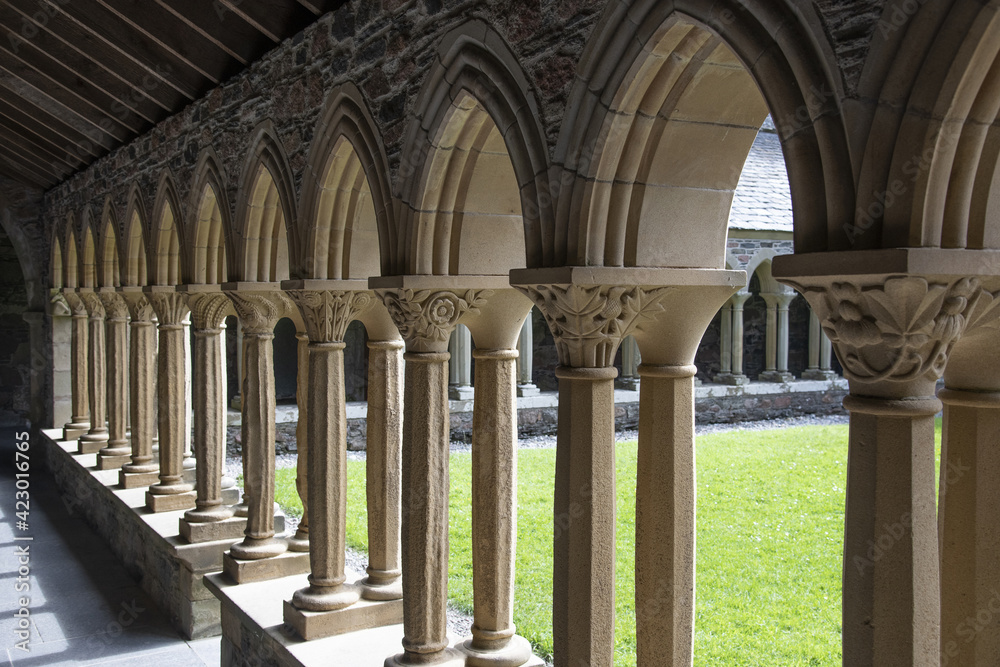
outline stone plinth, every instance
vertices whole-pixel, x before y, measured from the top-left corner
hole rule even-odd
[[[240,584],[256,582],[310,572],[310,562],[308,552],[295,552],[287,551],[278,555],[254,560],[244,560],[233,557],[229,552],[225,553],[223,561],[223,571],[233,581]]]
[[[201,523],[191,522],[184,518],[179,520],[179,535],[190,543],[197,543],[227,539],[235,541],[242,539],[246,526],[246,517],[233,517],[225,520]]]
[[[283,621],[289,625],[304,639],[313,640],[353,632],[359,630],[403,623],[403,599],[383,601],[362,600],[342,609],[327,611],[306,611],[298,608],[286,599],[283,605]],[[360,585],[362,580],[357,580],[353,585]]]

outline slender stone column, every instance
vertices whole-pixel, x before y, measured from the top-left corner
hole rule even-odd
[[[793,292],[780,294],[777,297],[778,322],[777,341],[777,377],[784,382],[790,381],[795,378],[788,370],[789,334],[789,306],[797,294]]]
[[[788,341],[788,307],[795,293],[772,293],[761,295],[767,304],[766,331],[766,370],[760,374],[759,380],[771,382],[786,382],[792,380],[793,376],[787,371]]]
[[[944,375],[945,388],[937,395],[944,404],[943,435],[939,492],[939,519],[941,594],[941,665],[965,667],[985,667],[1000,664],[1000,561],[1000,533],[997,522],[1000,511],[1000,390],[1000,361],[996,353],[1000,338],[1000,330],[994,318],[992,325],[969,330],[954,348]]]
[[[344,338],[350,321],[374,302],[370,292],[302,289],[288,292],[299,308],[308,333],[308,390],[309,400],[307,434],[308,498],[312,521],[309,536],[310,567],[309,586],[294,592],[292,603],[296,608],[312,611],[329,611],[346,608],[359,600],[361,591],[358,586],[346,584],[345,566],[346,544],[346,448],[347,440],[344,371]]]
[[[159,482],[151,486],[146,495],[148,508],[155,512],[187,509],[194,506],[195,499],[191,485],[183,481],[184,429],[186,425],[184,338],[185,329],[183,322],[188,314],[187,295],[177,292],[172,288],[148,288],[147,297],[155,310],[159,323],[159,343],[157,355],[158,386]]]
[[[221,292],[190,292],[188,299],[191,310],[191,324],[194,333],[192,393],[194,406],[193,419],[193,446],[196,463],[196,499],[195,508],[184,513],[184,521],[188,524],[202,524],[223,521],[233,516],[233,509],[222,502],[222,474],[224,461],[226,428],[225,387],[222,356],[223,322],[232,311],[231,301]]]
[[[90,429],[87,367],[87,310],[76,290],[66,289],[64,295],[72,313],[71,348],[71,421],[64,426],[64,440],[76,440]]]
[[[257,560],[280,555],[287,550],[286,541],[275,538],[274,525],[275,436],[275,393],[273,363],[273,330],[277,322],[293,306],[281,291],[249,291],[227,290],[226,294],[232,301],[243,327],[243,338],[242,437],[244,468],[244,502],[247,507],[247,524],[244,541],[232,546],[229,553],[234,559]]]
[[[837,376],[830,368],[831,354],[831,344],[829,339],[823,331],[816,313],[810,309],[810,323],[808,353],[808,367],[802,374],[802,379],[813,380],[828,380]]]
[[[858,259],[857,275],[844,275],[844,265],[837,265],[838,275],[812,275],[785,280],[807,296],[843,361],[851,392],[844,404],[851,414],[848,466],[843,595],[843,664],[865,666],[937,666],[942,664],[940,634],[940,577],[934,467],[934,416],[942,407],[935,395],[935,383],[944,370],[951,349],[975,316],[983,293],[978,280],[952,275],[875,275]],[[929,254],[919,265],[926,269],[942,259],[940,254]],[[804,259],[796,258],[774,264],[796,270]],[[808,273],[816,273],[821,261],[809,258]],[[906,250],[898,252],[905,261],[922,251]],[[906,272],[904,261],[896,261],[900,273]]]
[[[618,385],[622,388],[635,391],[639,389],[639,384],[640,380],[638,370],[641,359],[638,347],[633,336],[628,336],[623,340],[621,348],[622,352],[622,368],[621,377],[618,381]]]
[[[297,378],[296,399],[298,411],[298,420],[296,426],[296,446],[297,450],[296,473],[296,489],[303,506],[303,513],[294,536],[288,539],[289,550],[303,552],[309,551],[310,545],[309,524],[308,477],[309,444],[308,431],[309,400],[311,383],[310,376],[309,335],[305,332],[297,332]]]
[[[731,358],[730,370],[729,374],[721,373],[714,379],[719,383],[733,385],[741,385],[746,384],[750,381],[743,372],[744,321],[743,316],[743,308],[745,303],[751,295],[747,292],[738,292],[732,296],[729,302],[731,309],[731,346],[730,350]]]
[[[72,354],[72,311],[63,294],[61,288],[51,288],[48,310],[51,336],[45,330],[45,319],[29,322],[29,326],[40,327],[38,343],[47,350],[50,344],[53,363],[48,369],[48,382],[52,389],[52,410],[47,425],[53,428],[58,428],[71,422],[72,414],[72,378],[71,374]],[[45,411],[45,399],[40,396],[34,409]],[[42,423],[38,420],[45,418],[40,415],[32,416],[32,423]],[[32,403],[36,402],[33,394]],[[33,327],[32,336],[36,333]]]
[[[99,294],[107,316],[106,327],[107,406],[109,438],[105,446],[98,452],[97,469],[118,469],[127,462],[132,451],[126,435],[127,419],[126,415],[128,352],[127,332],[128,328],[128,308],[123,298],[116,292],[102,290]]]
[[[529,313],[522,326],[517,346],[519,354],[517,365],[517,396],[535,396],[541,392],[533,382],[533,330],[532,313]]]
[[[402,494],[403,504],[402,522],[404,613],[403,653],[387,659],[386,666],[424,664],[465,665],[464,655],[448,647],[447,628],[447,599],[449,454],[448,351],[449,338],[460,318],[470,312],[476,312],[492,292],[488,290],[454,289],[454,282],[446,289],[435,290],[437,277],[406,277],[372,279],[370,283],[384,303],[406,342]],[[506,280],[498,279],[493,284],[503,284]]]
[[[471,361],[472,357],[472,344],[470,332],[464,325],[459,323],[452,334],[449,344],[450,361],[449,368],[449,385],[448,394],[450,399],[459,400],[468,400],[473,398],[474,392],[472,385]]]
[[[720,326],[720,373],[717,375],[724,376],[732,375],[732,319],[733,309],[731,303],[727,302],[721,309]]]
[[[130,313],[130,363],[129,378],[131,438],[131,462],[123,465],[120,480],[121,485],[131,489],[130,476],[155,476],[158,466],[153,456],[153,442],[156,429],[155,404],[156,400],[156,376],[154,359],[155,337],[152,306],[138,288],[120,288]]]
[[[80,453],[94,453],[100,450],[108,440],[108,431],[106,423],[106,368],[105,327],[105,310],[100,298],[94,291],[88,289],[80,291],[80,295],[89,316],[88,327],[88,344],[89,349],[87,374],[88,378],[90,417],[90,431],[80,436],[78,448]]]

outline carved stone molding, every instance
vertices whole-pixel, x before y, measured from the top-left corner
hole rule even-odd
[[[100,292],[98,295],[103,305],[108,321],[127,321],[129,317],[129,309],[123,297],[119,294],[115,292]]]
[[[95,319],[103,319],[105,315],[104,305],[99,295],[94,292],[83,292],[80,296],[89,316]]]
[[[154,316],[154,313],[152,305],[143,293],[139,293],[126,292],[121,295],[128,309],[130,317],[133,322],[151,322]]]
[[[79,294],[74,292],[65,292],[64,295],[67,302],[72,312],[72,317],[87,317],[88,313],[85,305]]]
[[[232,301],[224,294],[220,292],[210,292],[206,293],[191,293],[188,297],[188,304],[191,310],[192,327],[196,330],[210,330],[219,329],[227,316],[234,312]]]
[[[174,292],[153,292],[146,295],[156,314],[161,327],[180,326],[189,312],[188,301],[188,294]]]
[[[291,301],[283,292],[277,291],[245,292],[229,291],[225,294],[231,299],[245,334],[271,334],[278,320],[287,315],[294,306]]]
[[[668,287],[647,288],[634,286],[536,284],[514,286],[530,298],[544,315],[554,337],[561,364],[577,368],[612,367],[617,349],[623,339],[645,320],[650,320],[663,309],[661,302],[672,288]]]
[[[905,382],[922,379],[938,379],[943,372],[953,346],[970,326],[982,326],[995,322],[1000,313],[995,295],[982,289],[979,279],[931,280],[918,276],[897,276],[874,282],[831,282],[827,284],[803,285],[791,280],[786,281],[801,291],[819,316],[823,330],[834,344],[848,379],[866,383],[886,381]]]
[[[356,317],[375,304],[375,295],[369,291],[298,290],[288,291],[288,294],[300,309],[311,342],[336,342],[345,340],[347,327]]]
[[[472,289],[460,290],[402,289],[376,290],[376,294],[381,298],[398,329],[411,351],[443,351],[447,346],[448,339],[461,317],[468,313],[478,313],[480,308],[492,294],[494,290]]]
[[[51,296],[50,300],[51,308],[51,315],[55,317],[66,317],[72,315],[72,309],[65,296],[65,295],[60,292],[54,292]]]

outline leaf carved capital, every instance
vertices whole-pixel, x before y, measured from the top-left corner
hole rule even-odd
[[[124,300],[120,294],[113,292],[100,292],[98,295],[104,307],[108,321],[118,322],[127,321],[129,317],[129,310]]]
[[[367,291],[297,290],[287,292],[301,312],[311,342],[339,342],[345,339],[347,328],[351,321],[375,303],[374,293]]]
[[[963,278],[948,282],[931,281],[919,276],[894,276],[877,283],[832,282],[829,286],[800,285],[790,281],[805,296],[816,312],[824,331],[833,343],[848,379],[869,383],[885,381],[904,382],[929,378],[936,379],[941,377],[953,346],[969,327],[987,325],[996,321],[1000,313],[995,295],[984,290],[977,278]]]
[[[411,351],[436,351],[446,349],[449,337],[460,319],[467,313],[478,313],[494,290],[473,289],[461,290],[436,290],[390,289],[376,292],[386,307],[392,319]]]
[[[219,329],[227,316],[234,312],[232,301],[224,294],[220,292],[212,292],[210,293],[193,293],[188,295],[188,304],[191,310],[192,326],[197,330]]]
[[[151,304],[144,294],[128,292],[121,295],[128,309],[131,320],[135,323],[142,322],[151,322],[154,316],[154,312]]]
[[[560,362],[565,365],[578,368],[612,367],[617,349],[623,339],[645,320],[650,320],[664,310],[661,302],[672,288],[666,287],[613,286],[566,284],[539,284],[514,286],[530,298],[544,315],[555,339]]]
[[[240,292],[234,291],[225,293],[230,298],[245,333],[254,334],[271,334],[278,320],[285,316],[294,306],[289,298],[282,292],[275,291],[261,292]]]
[[[94,292],[83,292],[80,296],[88,314],[92,319],[103,319],[105,316],[105,309],[99,294]]]
[[[51,316],[62,317],[70,316],[72,313],[72,309],[64,294],[60,292],[54,292],[50,298],[51,310]]]
[[[154,292],[146,295],[155,312],[161,328],[181,325],[189,312],[186,294],[174,292]]]

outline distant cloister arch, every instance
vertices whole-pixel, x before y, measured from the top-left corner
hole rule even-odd
[[[133,185],[129,194],[128,205],[126,211],[124,238],[125,263],[122,284],[133,287],[148,285],[146,230],[146,214],[138,187]]]
[[[224,183],[217,156],[210,148],[200,156],[193,183],[191,211],[193,218],[190,224],[192,244],[190,250],[190,275],[187,280],[194,284],[220,284],[229,280],[229,270],[227,246],[231,237],[231,219]]]
[[[180,284],[181,276],[181,232],[179,226],[179,203],[171,176],[166,173],[160,180],[154,205],[153,242],[153,281],[155,285],[167,286]]]

